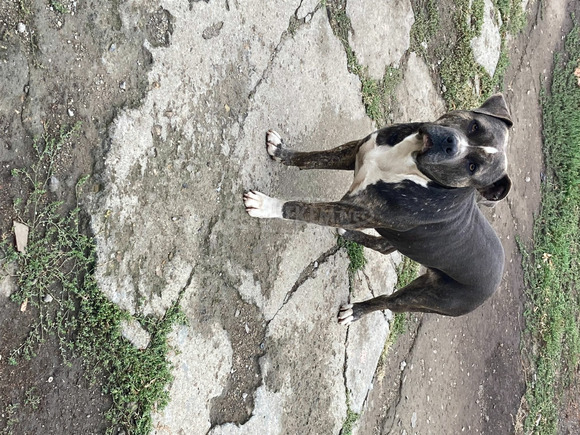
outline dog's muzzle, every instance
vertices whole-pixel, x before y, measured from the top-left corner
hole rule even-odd
[[[419,133],[422,135],[423,141],[423,145],[422,152],[426,152],[431,150],[449,157],[452,157],[458,154],[459,150],[459,139],[454,129],[437,125],[427,125],[420,129]]]

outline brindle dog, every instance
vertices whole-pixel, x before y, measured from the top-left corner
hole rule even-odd
[[[298,152],[286,148],[280,136],[271,129],[266,136],[267,153],[276,161],[303,169],[334,169],[354,171],[354,181],[345,196],[338,202],[311,203],[296,201],[282,201],[252,190],[244,194],[245,209],[251,217],[290,219],[341,228],[345,238],[386,254],[397,250],[426,267],[426,272],[408,285],[388,296],[382,296],[358,303],[342,305],[338,317],[340,323],[347,324],[372,311],[388,309],[395,312],[418,311],[457,316],[470,312],[487,300],[498,288],[503,274],[504,252],[499,239],[476,205],[477,195],[493,202],[503,199],[511,188],[511,181],[507,174],[506,146],[512,121],[503,95],[497,94],[485,101],[481,107],[468,111],[452,111],[435,121],[392,125],[379,130],[360,140],[352,141],[328,151]],[[382,237],[371,236],[358,230],[374,228]]]

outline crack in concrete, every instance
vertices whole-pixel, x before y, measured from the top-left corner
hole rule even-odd
[[[314,277],[316,271],[320,265],[326,262],[340,250],[340,246],[336,245],[325,252],[321,254],[318,258],[307,265],[303,270],[295,283],[285,296],[282,304],[271,319],[267,320],[264,327],[264,333],[262,343],[264,343],[267,334],[266,332],[270,323],[278,314],[290,300],[297,290],[309,279]],[[212,423],[205,435],[208,435],[217,428],[228,424],[235,423],[241,427],[253,417],[256,410],[254,406],[250,415],[243,422],[227,421],[221,422],[217,424]],[[260,365],[258,365],[259,369],[260,381],[253,389],[254,393],[259,388],[264,385],[264,380],[262,371]],[[345,364],[344,368],[345,384],[346,389],[346,353],[345,355]],[[260,358],[264,356],[267,352],[262,352],[259,357]],[[347,332],[347,340],[348,338],[348,330]]]
[[[394,405],[390,406],[385,415],[384,420],[383,428],[385,428],[390,421],[390,428],[384,433],[391,433],[394,431],[394,427],[396,423],[397,412],[396,412],[402,398],[402,393],[403,385],[405,378],[404,371],[401,372],[397,394]],[[412,343],[407,352],[404,358],[408,365],[413,353],[423,322],[423,318],[422,316],[415,331],[414,337]]]
[[[344,348],[345,346],[344,353],[343,379],[344,384],[347,413],[347,419],[350,408],[350,403],[348,387],[347,382],[347,377],[348,355],[348,342],[350,329],[348,327],[345,335]],[[343,435],[344,425],[343,422],[343,426],[340,431],[338,435]]]
[[[310,263],[305,267],[292,287],[287,293],[281,305],[271,319],[267,320],[266,329],[270,323],[278,314],[290,300],[295,293],[308,279],[312,278],[314,273],[320,266],[326,262],[341,249],[337,244],[330,249],[320,255],[317,259]]]
[[[366,280],[367,286],[370,292],[373,297],[376,297],[376,295],[372,285],[371,284],[371,280],[367,273],[366,273],[363,268],[361,271],[364,276]]]
[[[283,44],[289,37],[293,36],[300,27],[308,23],[319,9],[324,6],[320,3],[318,3],[314,10],[301,19],[298,18],[298,13],[304,0],[300,0],[300,2],[294,13],[290,18],[287,29],[283,31],[278,42],[271,55],[267,65],[262,73],[262,75],[248,95],[248,99],[252,100],[258,89],[264,81],[268,78],[273,67],[274,61],[282,50]]]

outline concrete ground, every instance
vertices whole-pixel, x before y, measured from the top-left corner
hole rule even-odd
[[[376,313],[348,328],[336,324],[338,306],[350,299],[355,301],[393,291],[398,254],[387,257],[364,251],[369,263],[353,282],[353,293],[349,297],[348,257],[337,248],[334,230],[297,223],[253,220],[245,214],[241,199],[244,189],[253,188],[286,199],[339,199],[349,187],[350,173],[304,172],[276,165],[267,157],[264,144],[265,130],[275,127],[295,150],[326,149],[366,135],[375,128],[365,114],[358,77],[348,72],[345,50],[331,29],[326,11],[313,1],[249,2],[161,1],[172,27],[168,46],[149,47],[153,60],[147,93],[140,107],[119,113],[110,131],[111,140],[102,175],[103,190],[91,199],[92,224],[97,237],[99,263],[97,272],[102,290],[114,301],[131,313],[162,315],[179,296],[189,323],[173,332],[175,375],[169,406],[155,417],[156,433],[215,433],[339,433],[349,410],[361,413],[389,328],[389,314]],[[405,77],[396,90],[397,100],[407,102],[397,115],[398,121],[432,119],[445,108],[430,78],[429,67],[414,53],[407,53],[413,16],[409,1],[398,1],[394,6],[404,26],[367,26],[360,13],[377,7],[368,1],[361,10],[348,2],[359,60],[375,75],[389,65],[400,65]],[[128,323],[124,334],[139,346],[146,346],[148,337],[136,322]],[[122,9],[123,26],[132,26],[131,1]]]

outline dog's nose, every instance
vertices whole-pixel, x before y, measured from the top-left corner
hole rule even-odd
[[[449,135],[443,142],[443,147],[446,154],[451,156],[456,154],[457,152],[457,138],[453,135]]]

